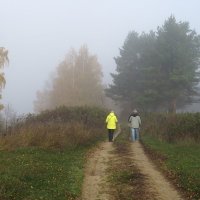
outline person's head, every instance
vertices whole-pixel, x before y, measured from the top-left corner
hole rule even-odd
[[[112,110],[109,112],[114,114],[114,111]]]
[[[133,113],[138,113],[136,109],[135,110],[134,108]]]
[[[132,112],[132,114],[134,117],[138,115],[138,112],[135,108]]]

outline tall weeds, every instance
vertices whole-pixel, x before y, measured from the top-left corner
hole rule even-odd
[[[155,136],[161,140],[164,140],[170,142],[194,142],[199,143],[200,141],[200,113],[191,113],[169,114],[164,114],[148,113],[143,116],[143,134],[149,134],[153,136]]]
[[[73,148],[82,145],[86,145],[91,143],[101,138],[105,135],[104,124],[104,119],[106,114],[105,110],[99,108],[81,107],[68,108],[66,107],[60,107],[55,110],[51,111],[47,111],[42,113],[38,115],[29,115],[23,120],[17,124],[13,127],[10,127],[9,134],[8,134],[0,139],[0,149],[14,149],[20,147],[35,146],[43,148],[56,148],[60,149],[67,148]]]

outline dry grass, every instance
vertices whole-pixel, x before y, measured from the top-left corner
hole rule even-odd
[[[13,129],[11,134],[3,137],[0,140],[0,145],[1,149],[11,150],[16,148],[21,147],[35,146],[45,148],[51,148],[62,149],[68,147],[74,147],[87,144],[93,141],[102,136],[102,131],[99,129],[89,128],[85,126],[85,125],[81,123],[74,122],[72,123],[35,123],[21,126],[16,129]]]
[[[155,137],[162,141],[166,141],[172,143],[182,143],[184,144],[191,143],[195,144],[200,142],[200,134],[199,136],[200,128],[200,113],[180,113],[176,114],[156,113],[150,113],[143,116],[143,120],[142,133],[154,136]]]
[[[0,129],[2,135],[0,138],[0,151],[0,161],[1,165],[0,170],[0,199],[8,200],[25,199],[35,199],[52,200],[57,199],[62,200],[67,199],[76,200],[80,198],[84,171],[83,171],[86,154],[90,145],[102,139],[106,131],[104,127],[105,111],[95,108],[82,107],[74,108],[66,108],[62,107],[52,111],[47,111],[44,113],[37,115],[29,115],[22,118],[10,126],[4,131]]]

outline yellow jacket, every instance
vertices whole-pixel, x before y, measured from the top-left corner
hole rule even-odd
[[[116,123],[118,122],[117,118],[113,112],[112,112],[106,117],[107,129],[116,129]]]

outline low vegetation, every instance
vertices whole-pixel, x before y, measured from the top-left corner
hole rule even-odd
[[[96,107],[92,108],[86,107],[61,107],[57,109],[50,111],[46,111],[38,115],[29,115],[25,118],[20,120],[18,123],[13,126],[9,127],[8,131],[4,132],[5,137],[2,137],[0,141],[0,149],[15,149],[21,147],[35,146],[43,148],[53,148],[60,149],[69,148],[74,148],[81,145],[86,145],[91,143],[102,138],[104,125],[104,119],[106,114],[105,110]]]
[[[144,126],[142,133],[142,141],[145,147],[146,151],[170,179],[174,182],[177,187],[181,189],[188,199],[200,199],[200,144],[199,146],[200,138],[199,134],[200,132],[200,114],[198,113],[193,114],[185,113],[183,114],[170,115],[164,114],[158,114],[156,115],[152,114],[145,117],[143,122]]]
[[[62,200],[69,199],[73,200],[78,199],[81,193],[81,188],[83,177],[83,168],[84,160],[86,149],[82,148],[79,148],[74,151],[72,150],[65,150],[61,152],[56,150],[52,151],[48,150],[44,150],[37,148],[25,148],[12,151],[0,151],[0,160],[1,164],[0,169],[0,199],[5,200],[26,200],[24,199],[33,200],[38,199],[48,200],[52,200],[57,199]]]
[[[49,200],[60,199],[76,200],[80,199],[83,176],[83,169],[85,160],[89,147],[105,137],[105,130],[104,126],[105,110],[96,108],[82,107],[67,108],[63,107],[52,111],[47,111],[39,115],[30,115],[13,126],[0,138],[0,178],[0,199],[7,200],[33,200],[38,199]]]
[[[172,143],[180,143],[180,142],[188,144],[189,143],[200,143],[200,113],[192,113],[170,114],[155,114],[151,113],[143,116],[143,132],[148,134],[154,136],[159,139],[165,141]]]

